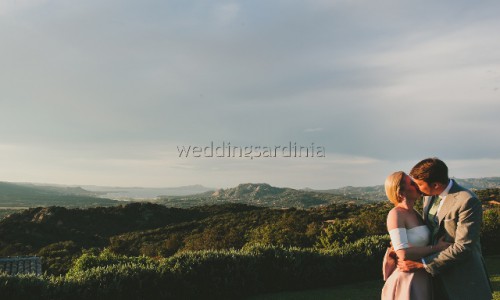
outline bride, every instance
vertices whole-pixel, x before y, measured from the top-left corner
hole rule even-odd
[[[422,218],[413,208],[415,203],[421,196],[420,192],[417,186],[408,175],[401,171],[398,171],[388,176],[385,182],[385,189],[387,197],[395,206],[389,213],[387,219],[387,227],[394,250],[399,260],[418,260],[432,253],[441,251],[447,248],[450,244],[441,239],[436,246],[429,245],[430,237],[430,232],[428,228],[424,223]],[[396,268],[387,279],[382,290],[382,300],[394,299],[395,300],[409,299],[413,300],[432,299],[432,285],[430,275],[424,269],[420,269],[415,272],[403,272]]]

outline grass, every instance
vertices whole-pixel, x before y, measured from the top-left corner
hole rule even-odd
[[[494,300],[500,300],[500,256],[491,256],[493,257],[489,257],[485,258],[488,271],[490,275],[490,279],[492,286],[494,292],[493,297]]]
[[[374,280],[353,284],[340,286],[333,288],[291,292],[285,292],[270,294],[260,295],[249,298],[246,300],[304,300],[313,299],[317,300],[336,299],[380,299],[380,295],[384,282],[381,280]],[[495,300],[500,300],[500,256],[491,256],[485,258],[491,281],[494,293],[493,298]]]

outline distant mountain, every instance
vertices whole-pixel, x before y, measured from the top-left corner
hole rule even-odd
[[[336,189],[322,190],[318,190],[306,189],[304,190],[339,195],[354,198],[358,200],[373,201],[383,201],[387,200],[385,193],[384,185],[376,185],[378,186],[362,187],[356,187],[348,186]],[[457,182],[459,184],[466,188],[474,190],[478,190],[500,188],[500,177],[486,177],[484,178],[472,178],[464,179],[454,178]]]
[[[358,187],[348,186],[336,189],[322,190],[311,190],[317,192],[344,196],[353,198],[357,200],[374,201],[383,201],[387,200],[385,193],[384,185],[376,185],[378,186],[364,187]]]
[[[462,179],[454,178],[457,182],[458,183],[464,187],[471,189],[479,190],[483,189],[500,188],[500,177],[486,177],[482,178],[472,178]]]
[[[179,207],[188,207],[206,204],[233,203],[240,203],[244,204],[279,208],[288,207],[306,208],[315,206],[357,201],[353,197],[310,191],[298,190],[290,188],[284,188],[274,187],[266,183],[247,183],[241,184],[236,187],[227,189],[219,189],[214,192],[207,192],[200,194],[177,197],[160,197],[157,202],[168,206]],[[368,201],[358,201],[360,204]]]
[[[138,187],[118,187],[96,186],[89,186],[81,186],[86,190],[99,193],[108,198],[119,200],[135,200],[154,199],[160,196],[183,196],[203,193],[209,191],[213,191],[216,189],[202,186],[203,185],[193,185],[177,187],[158,188]]]
[[[108,206],[117,204],[120,202],[113,200],[99,197],[98,193],[85,190],[79,187],[39,185],[28,183],[18,183],[0,182],[0,207],[26,207],[49,206],[80,207]]]
[[[336,189],[320,190],[306,189],[300,190],[283,187],[274,187],[266,183],[245,183],[233,188],[223,189],[214,189],[198,185],[164,188],[124,187],[84,186],[80,187],[76,186],[0,182],[0,208],[13,207],[53,206],[76,207],[108,206],[121,203],[114,200],[129,200],[133,201],[144,200],[152,201],[174,207],[189,207],[208,204],[235,203],[281,208],[286,207],[304,208],[335,203],[353,202],[358,203],[367,203],[387,200],[383,185],[364,187],[358,187],[348,186]],[[456,179],[458,183],[470,189],[477,190],[500,188],[500,177],[478,178]]]

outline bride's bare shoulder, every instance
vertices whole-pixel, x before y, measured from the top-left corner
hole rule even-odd
[[[405,211],[397,207],[395,207],[389,211],[387,218],[387,224],[388,230],[389,230],[400,227],[401,228],[406,227],[404,226],[405,222],[404,223],[405,215]]]

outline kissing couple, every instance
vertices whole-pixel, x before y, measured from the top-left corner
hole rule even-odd
[[[492,290],[481,252],[480,231],[482,220],[482,204],[474,193],[458,185],[456,181],[449,178],[447,165],[438,158],[427,158],[416,164],[408,175],[401,171],[389,175],[385,182],[385,191],[388,198],[395,206],[387,215],[387,226],[393,249],[388,249],[384,258],[383,269],[385,284],[382,290],[381,300],[398,300],[409,299],[414,300],[433,299],[454,300],[465,299],[488,300],[492,299]],[[414,208],[415,202],[420,200],[423,194],[423,211],[421,216]]]

